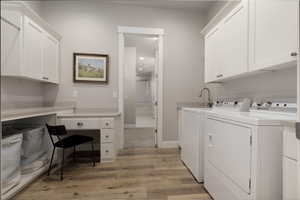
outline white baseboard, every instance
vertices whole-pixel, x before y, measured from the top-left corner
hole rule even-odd
[[[163,141],[159,147],[160,148],[178,148],[179,146],[178,145],[178,141]]]

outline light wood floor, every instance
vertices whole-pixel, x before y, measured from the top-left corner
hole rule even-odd
[[[66,167],[65,174],[65,180],[59,181],[58,174],[53,174],[49,177],[45,176],[41,178],[32,184],[20,194],[13,199],[18,200],[96,200],[211,200],[209,196],[205,191],[202,184],[198,184],[193,178],[181,162],[179,158],[179,153],[177,149],[164,149],[145,148],[141,149],[131,149],[123,150],[118,157],[117,161],[110,163],[97,164],[97,167],[92,167],[90,163],[85,163],[77,164],[71,163]]]

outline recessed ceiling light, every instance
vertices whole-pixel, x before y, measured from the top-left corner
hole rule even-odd
[[[146,58],[142,57],[139,57],[140,60],[144,60]]]

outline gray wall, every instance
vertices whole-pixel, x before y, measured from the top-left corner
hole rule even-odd
[[[96,1],[61,1],[46,1],[42,6],[43,14],[46,20],[63,36],[61,54],[62,52],[61,73],[63,76],[58,90],[55,88],[46,88],[46,100],[64,101],[74,99],[79,107],[117,107],[118,103],[118,99],[113,97],[113,92],[118,90],[118,42],[117,25],[163,28],[165,30],[164,53],[164,129],[163,140],[168,141],[173,140],[177,140],[176,117],[176,102],[183,101],[196,101],[200,88],[203,84],[203,41],[200,35],[201,30],[206,21],[206,16],[198,12],[192,12],[169,9],[149,8],[141,7],[104,4]],[[73,65],[72,56],[73,52],[105,53],[110,55],[110,75],[109,85],[85,84],[74,84],[72,80],[72,75]],[[78,92],[78,97],[73,96],[74,89]]]
[[[265,72],[249,77],[232,80],[221,84],[211,84],[207,85],[212,89],[213,96],[216,97],[229,98],[227,97],[240,98],[247,97],[251,98],[256,101],[281,100],[295,102],[297,93],[297,71],[296,66],[294,67],[282,70],[270,72]]]
[[[2,111],[10,109],[22,108],[33,107],[39,107],[43,105],[44,98],[43,93],[43,86],[41,83],[29,81],[30,80],[21,80],[13,78],[3,78],[2,76],[1,81],[1,107]]]

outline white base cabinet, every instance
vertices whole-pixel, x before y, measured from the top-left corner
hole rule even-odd
[[[116,148],[114,123],[114,118],[101,118],[97,117],[81,118],[63,117],[59,117],[59,124],[67,126],[66,127],[66,129],[71,130],[100,130],[100,142],[99,140],[100,148],[100,155],[99,155],[101,162],[111,162],[115,160],[116,154]]]
[[[204,178],[204,128],[205,124],[206,112],[200,109],[188,108],[183,108],[181,112],[182,112],[182,118],[181,125],[182,123],[181,144],[180,142],[181,148],[181,159],[196,179],[199,182],[203,182]]]
[[[265,123],[263,126],[233,120],[229,117],[220,115],[208,114],[208,118],[205,127],[205,187],[215,200],[282,200],[282,169],[281,165],[282,161],[282,129],[279,123],[277,125],[273,123],[269,125]]]

